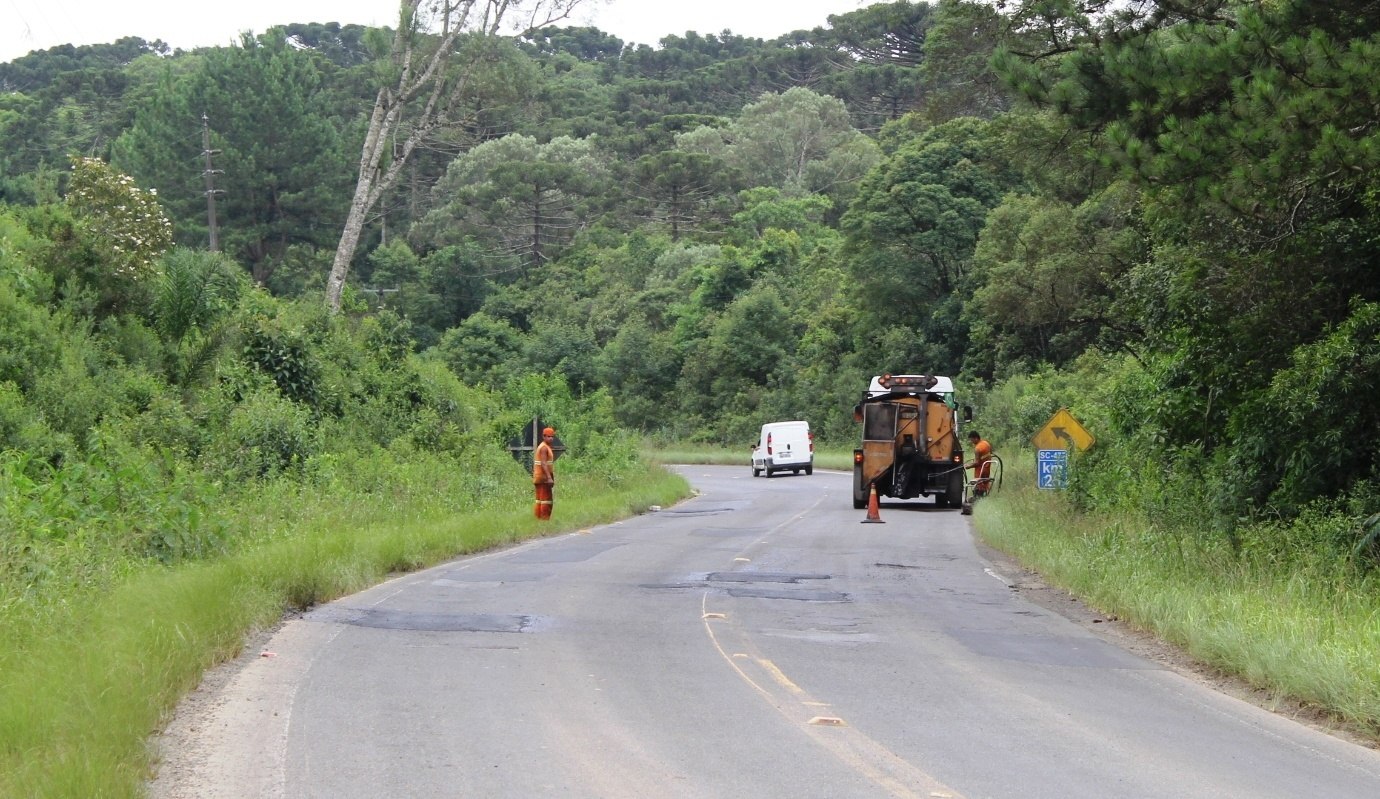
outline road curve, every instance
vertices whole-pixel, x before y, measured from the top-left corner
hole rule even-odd
[[[700,493],[693,501],[627,521],[458,560],[392,581],[290,620],[244,658],[218,672],[182,707],[162,743],[166,760],[149,789],[153,797],[637,797],[920,797],[1048,799],[1380,797],[1380,755],[1219,693],[1095,637],[1062,616],[1026,601],[973,544],[967,518],[921,501],[881,503],[882,524],[865,524],[851,505],[850,474],[753,478],[744,467],[680,467]]]

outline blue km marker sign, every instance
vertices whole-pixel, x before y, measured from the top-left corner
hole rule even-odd
[[[1067,471],[1068,450],[1042,449],[1037,451],[1038,487],[1047,490],[1066,489],[1068,484]]]

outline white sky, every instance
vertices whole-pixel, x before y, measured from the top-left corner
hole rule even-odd
[[[0,0],[0,63],[6,63],[29,52],[63,44],[107,43],[128,35],[151,41],[161,39],[175,48],[222,45],[237,41],[239,32],[249,30],[259,34],[272,25],[319,22],[389,25],[395,23],[397,3],[390,0],[105,0]],[[737,35],[770,38],[792,31],[826,25],[828,15],[851,12],[880,0],[587,0],[569,24],[591,24],[630,42],[653,44],[663,36],[693,30],[705,35],[729,29]]]

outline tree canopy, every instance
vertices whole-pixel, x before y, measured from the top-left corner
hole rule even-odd
[[[538,372],[553,373],[574,391],[607,391],[619,421],[652,434],[735,443],[772,417],[810,417],[823,442],[852,439],[848,408],[869,375],[889,371],[951,373],[977,398],[1037,375],[1100,373],[1093,412],[1105,428],[1103,457],[1138,475],[1137,458],[1156,457],[1170,470],[1242,474],[1220,509],[1223,525],[1260,511],[1295,513],[1313,501],[1370,495],[1380,431],[1352,398],[1377,387],[1372,361],[1377,252],[1376,120],[1380,27],[1374,2],[1130,2],[897,0],[838,15],[772,40],[691,32],[633,46],[593,27],[562,27],[572,2],[554,2],[529,30],[450,25],[413,3],[395,28],[290,23],[226,46],[181,53],[142,39],[35,53],[0,68],[0,201],[35,211],[25,227],[42,240],[51,297],[110,320],[147,299],[96,267],[120,261],[72,192],[69,156],[106,162],[155,195],[179,246],[205,247],[211,189],[226,258],[270,293],[303,301],[324,291],[348,315],[395,314],[410,343],[467,381],[492,387]],[[1323,442],[1305,458],[1275,445],[1282,429]],[[177,285],[191,286],[217,269],[187,259],[174,269]]]

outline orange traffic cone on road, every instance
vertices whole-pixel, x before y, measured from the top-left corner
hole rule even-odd
[[[879,509],[879,499],[874,482],[870,486],[870,491],[866,518],[861,523],[886,523],[880,518]]]

